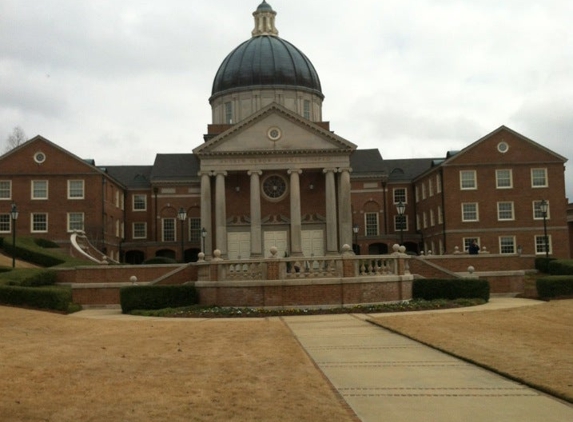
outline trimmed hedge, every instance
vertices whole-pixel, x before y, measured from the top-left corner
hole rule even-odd
[[[64,260],[45,254],[40,251],[35,251],[26,247],[22,247],[18,244],[21,243],[21,239],[18,239],[14,248],[12,242],[8,241],[1,237],[0,241],[0,245],[9,256],[14,256],[18,259],[32,263],[44,267],[52,267],[64,263]]]
[[[72,300],[72,294],[71,289],[59,287],[51,287],[33,288],[17,286],[4,286],[0,285],[0,303],[7,305],[24,306],[41,309],[47,309],[66,312]]]
[[[479,298],[489,302],[490,292],[489,282],[486,280],[470,278],[464,278],[462,279],[415,279],[412,288],[412,295],[414,299],[422,299],[427,300],[444,299],[453,300],[463,298]]]
[[[190,285],[179,285],[175,286],[131,286],[120,288],[120,302],[123,313],[128,313],[134,310],[150,310],[179,307],[194,305],[198,303],[198,293],[194,286]]]
[[[573,275],[573,260],[557,259],[559,260],[551,260],[548,265],[548,273],[552,275]]]
[[[551,275],[553,276],[542,277],[536,280],[536,285],[538,296],[542,299],[548,299],[562,297],[573,297],[573,276],[569,275]]]
[[[48,270],[39,268],[26,268],[24,269],[18,269],[2,275],[0,278],[0,284],[25,287],[31,287],[50,286],[56,284],[56,272],[52,270]]]

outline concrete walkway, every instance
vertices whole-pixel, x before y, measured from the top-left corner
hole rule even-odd
[[[566,422],[573,421],[573,406],[505,378],[367,322],[369,315],[355,314],[282,317],[302,346],[338,392],[363,422],[385,421],[400,422],[422,421],[427,422],[491,422]],[[493,297],[487,305],[458,310],[426,312],[463,312],[505,308],[519,306],[533,306],[541,302],[523,299]],[[75,313],[74,317],[123,320],[140,318],[121,314],[118,309],[93,309]],[[375,314],[378,317],[392,314]],[[182,322],[190,320],[178,319]]]

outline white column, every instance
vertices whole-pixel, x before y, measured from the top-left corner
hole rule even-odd
[[[287,171],[290,176],[290,207],[291,229],[290,256],[302,256],[302,234],[301,211],[300,186],[300,180],[299,176],[303,171],[299,169],[292,169]]]
[[[215,213],[215,224],[216,238],[215,248],[220,250],[223,258],[227,258],[227,241],[226,218],[226,205],[225,182],[225,177],[228,173],[224,171],[216,172]]]
[[[212,208],[211,189],[211,172],[207,172],[203,171],[198,173],[201,178],[201,229],[205,229],[207,233],[204,243],[205,243],[205,251],[201,251],[207,256],[211,256],[212,252],[212,216],[211,212]],[[200,247],[204,247],[202,243]],[[203,242],[202,237],[200,242]]]
[[[260,177],[262,175],[262,171],[258,170],[247,171],[250,178],[250,200],[251,222],[251,257],[258,257],[262,256],[262,238],[261,215]]]
[[[350,176],[351,168],[340,168],[339,191],[339,239],[340,241],[339,246],[341,251],[344,244],[352,245],[352,223],[351,200],[351,189]]]
[[[338,247],[337,228],[337,218],[336,195],[335,171],[338,171],[334,168],[330,168],[322,170],[325,175],[325,197],[326,219],[326,254],[337,254],[339,249]]]

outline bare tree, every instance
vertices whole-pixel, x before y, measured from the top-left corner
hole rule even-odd
[[[15,148],[20,145],[26,141],[26,136],[23,130],[20,126],[16,126],[15,128],[14,126],[12,133],[8,136],[6,140],[7,144],[5,152],[7,152]]]

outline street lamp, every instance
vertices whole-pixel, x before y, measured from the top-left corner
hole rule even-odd
[[[16,228],[16,221],[18,217],[18,213],[19,214],[17,209],[16,204],[12,204],[11,210],[10,214],[12,222],[13,240],[12,262],[12,268],[15,268],[15,256],[16,250],[15,250]]]
[[[187,217],[187,213],[183,207],[182,206],[179,210],[178,214],[178,218],[181,222],[181,259],[183,263],[185,261],[184,256],[184,223]]]
[[[545,250],[546,260],[548,260],[549,250],[548,240],[547,229],[546,221],[548,210],[548,203],[547,201],[543,199],[539,204],[539,208],[542,214],[544,227],[544,238]]]
[[[203,227],[201,231],[202,241],[202,249],[203,253],[207,253],[205,251],[205,244],[207,233],[206,229]]]
[[[397,211],[399,216],[400,216],[399,220],[400,226],[400,245],[404,244],[403,243],[403,232],[405,219],[404,216],[406,206],[405,205],[401,200],[396,206]]]
[[[358,237],[359,228],[358,224],[354,224],[352,229],[354,234],[354,250],[355,254],[359,254]]]

